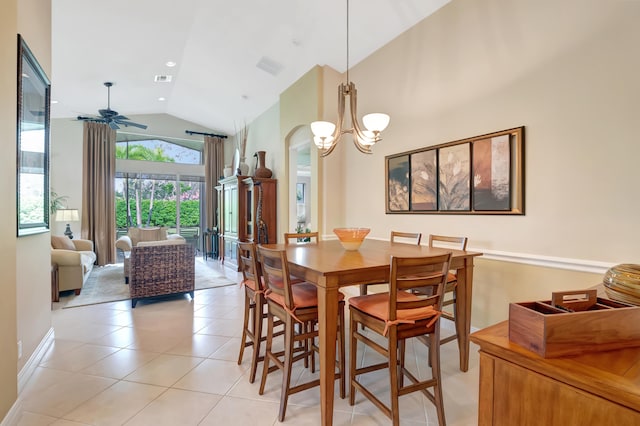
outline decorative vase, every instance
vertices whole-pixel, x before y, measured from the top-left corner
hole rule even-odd
[[[258,151],[256,154],[258,158],[258,165],[256,168],[254,175],[259,178],[270,178],[272,175],[272,171],[269,169],[265,167],[265,156],[266,152],[264,151]]]
[[[240,173],[243,176],[248,176],[249,170],[249,165],[245,162],[246,158],[245,157],[241,157],[239,165]]]
[[[233,175],[233,171],[231,166],[229,165],[228,165],[224,167],[223,171],[223,175],[224,177],[228,177]]]

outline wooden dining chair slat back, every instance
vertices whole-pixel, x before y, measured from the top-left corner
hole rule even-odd
[[[392,230],[390,234],[390,243],[407,243],[411,244],[420,245],[422,233],[417,233],[397,231]],[[360,295],[366,295],[368,290],[368,286],[373,284],[361,284],[359,287]]]
[[[453,249],[465,251],[467,247],[468,237],[436,235],[431,234],[429,237],[429,247],[436,247]],[[451,306],[455,305],[457,298],[457,276],[455,271],[449,271],[448,278],[443,298],[443,306]],[[442,317],[454,322],[456,322],[455,309],[450,311],[443,311]],[[442,338],[440,343],[444,344],[458,339],[457,331],[455,334]]]
[[[391,257],[389,292],[353,297],[349,300],[350,322],[350,405],[355,405],[355,391],[359,391],[365,396],[397,425],[399,424],[399,397],[420,390],[436,407],[439,423],[445,425],[444,407],[441,384],[439,338],[439,318],[443,294],[451,259],[451,252],[440,255],[424,257]],[[419,379],[423,366],[419,365],[409,368],[405,363],[405,340],[414,337],[425,338],[430,343],[429,360],[424,360],[431,368],[431,378]],[[358,380],[360,376],[385,368],[389,373],[390,396],[388,405],[376,396],[374,390],[369,387],[370,380]],[[368,365],[358,365],[358,343],[363,343],[385,357],[386,361]],[[386,341],[375,340],[368,336],[369,331],[362,331],[358,324],[364,325],[366,329],[386,337]],[[414,294],[414,289],[432,287],[428,295]],[[405,386],[404,381],[405,376],[411,383]]]
[[[303,233],[285,233],[284,235],[285,245],[292,244],[317,243],[319,240],[319,232],[305,232]]]

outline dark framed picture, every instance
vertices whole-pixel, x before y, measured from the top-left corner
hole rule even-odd
[[[524,126],[514,128],[387,156],[386,161],[386,213],[449,214],[489,214],[524,215]]]
[[[411,155],[411,209],[415,211],[433,211],[437,210],[438,204],[438,180],[437,157],[437,150],[428,150],[426,151],[418,152]]]
[[[18,33],[17,106],[17,236],[23,236],[48,231],[50,222],[49,211],[49,147],[50,125],[50,82],[40,65],[22,37]]]
[[[387,200],[387,211],[396,212],[405,212],[409,211],[409,194],[410,182],[409,155],[401,155],[396,157],[388,158],[386,163],[387,169],[387,188],[386,192]]]

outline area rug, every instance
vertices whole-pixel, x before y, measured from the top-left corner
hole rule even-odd
[[[75,295],[72,291],[67,294],[61,294],[60,301],[64,308],[68,308],[130,299],[129,287],[124,281],[123,264],[113,264],[100,267],[95,266],[83,287],[80,295]],[[198,259],[195,260],[195,290],[198,290],[232,285],[236,285],[237,283],[206,266]]]

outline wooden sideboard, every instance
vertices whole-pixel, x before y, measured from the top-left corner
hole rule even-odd
[[[640,348],[635,348],[557,358],[543,358],[508,340],[508,322],[506,321],[471,334],[471,340],[480,346],[480,381],[478,425],[483,426],[488,425],[521,426],[532,425],[559,426],[608,425],[625,426],[640,425]]]

